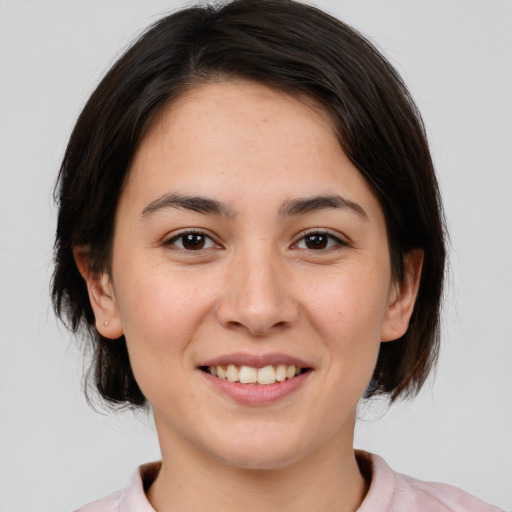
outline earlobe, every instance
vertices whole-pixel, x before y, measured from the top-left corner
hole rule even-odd
[[[404,255],[404,278],[403,282],[394,282],[391,287],[386,315],[381,335],[381,341],[392,341],[397,339],[404,335],[408,328],[410,319],[412,315],[419,287],[424,254],[422,249],[415,249]]]
[[[119,316],[118,308],[110,276],[108,271],[96,272],[91,269],[90,260],[90,252],[88,246],[78,246],[73,249],[74,258],[78,269],[83,278],[86,282],[90,301],[95,316],[96,328],[102,336],[112,339],[116,339],[123,335],[122,327]]]

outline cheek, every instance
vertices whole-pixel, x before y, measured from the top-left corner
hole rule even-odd
[[[127,279],[123,282],[127,287],[120,285],[118,305],[133,374],[142,392],[152,406],[171,401],[180,405],[178,393],[184,395],[184,390],[178,384],[189,367],[191,358],[190,346],[207,309],[204,305],[206,298],[203,290],[189,282],[183,282],[179,279],[170,279],[163,274],[153,275],[140,273],[140,277]],[[193,392],[187,389],[185,394]]]
[[[387,308],[388,290],[386,284],[382,278],[372,273],[337,273],[328,276],[320,282],[313,283],[304,291],[307,298],[307,306],[312,322],[318,330],[324,334],[326,342],[349,347],[355,344],[359,346],[366,343],[380,342],[380,335]]]
[[[372,272],[360,273],[352,272],[344,274],[340,272],[323,282],[323,286],[310,286],[308,293],[308,311],[310,323],[321,338],[328,357],[330,370],[328,373],[329,385],[325,388],[333,391],[332,400],[349,400],[355,404],[363,393],[373,373],[380,348],[382,328],[385,320],[387,305],[387,280],[382,277],[387,275]],[[345,398],[336,395],[340,389],[344,389]]]
[[[193,279],[160,270],[153,272],[126,273],[126,280],[120,277],[116,293],[120,317],[134,372],[138,369],[147,372],[144,368],[166,367],[170,365],[184,364],[188,354],[187,347],[210,310],[213,299],[210,287],[195,283]]]
[[[207,281],[196,274],[177,269],[168,262],[160,262],[161,258],[155,257],[156,263],[152,263],[150,258],[143,256],[126,261],[120,261],[118,265],[120,272],[113,277],[116,284],[116,296],[123,325],[126,330],[137,332],[141,330],[153,332],[161,329],[165,330],[171,326],[175,329],[185,326],[201,313],[207,303],[211,301],[210,292],[212,288]]]

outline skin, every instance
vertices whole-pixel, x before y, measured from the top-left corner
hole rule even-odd
[[[164,110],[141,143],[118,205],[111,273],[91,274],[84,251],[75,250],[76,261],[88,285],[99,332],[113,340],[124,334],[136,380],[153,408],[162,454],[162,468],[147,497],[159,512],[175,510],[270,510],[356,510],[368,489],[359,471],[352,446],[356,407],[371,377],[381,341],[395,340],[406,332],[416,296],[422,260],[420,252],[407,257],[405,283],[396,283],[391,274],[385,220],[379,203],[364,179],[343,153],[327,115],[312,102],[248,82],[230,81],[199,86],[181,96]],[[299,388],[271,404],[243,404],[220,392],[197,366],[217,357],[237,353],[263,355],[276,352],[305,361],[312,370]],[[223,214],[160,205],[165,194],[207,197],[225,205]],[[289,201],[317,196],[338,196],[349,202],[346,208],[321,207],[305,213],[282,213]],[[203,248],[196,250],[183,247],[182,231],[206,233]],[[313,229],[326,245],[315,246],[308,230]]]

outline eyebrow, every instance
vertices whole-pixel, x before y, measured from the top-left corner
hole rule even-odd
[[[313,212],[324,209],[339,209],[351,211],[366,220],[368,220],[368,216],[363,208],[358,204],[342,197],[338,195],[330,195],[328,196],[316,196],[308,198],[299,198],[286,201],[281,207],[279,211],[279,216],[289,216],[300,215]]]
[[[234,217],[235,213],[229,206],[219,201],[205,197],[195,196],[189,196],[171,193],[162,196],[153,201],[144,208],[141,216],[146,217],[163,209],[172,208],[190,210],[204,214],[212,214],[230,217]]]
[[[228,205],[224,203],[210,198],[198,196],[190,196],[173,193],[169,193],[160,197],[148,204],[142,211],[142,217],[147,217],[161,210],[169,208],[182,209],[194,211],[203,214],[211,214],[224,216],[232,218],[236,217],[236,212]],[[366,220],[368,220],[368,216],[362,207],[358,204],[354,202],[337,195],[327,195],[293,199],[285,201],[281,206],[278,213],[280,217],[294,216],[310,213],[324,209],[339,209],[351,211]]]

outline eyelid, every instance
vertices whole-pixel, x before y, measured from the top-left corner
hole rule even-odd
[[[343,236],[339,232],[334,232],[327,228],[311,228],[302,232],[297,236],[292,244],[291,248],[296,248],[297,244],[307,237],[313,235],[325,235],[337,241],[336,246],[349,247],[353,245],[348,241],[347,237]],[[325,249],[316,251],[319,252],[326,251],[333,247],[330,247]],[[312,249],[307,249],[313,251]]]
[[[186,235],[191,234],[201,235],[208,239],[212,241],[215,246],[219,248],[222,247],[221,245],[212,234],[205,230],[200,228],[184,228],[177,231],[172,232],[168,234],[163,238],[162,243],[163,245],[168,247],[171,246],[179,250],[190,253],[195,252],[199,253],[206,250],[213,248],[214,247],[208,247],[199,249],[195,251],[186,249],[175,245],[174,242]]]

